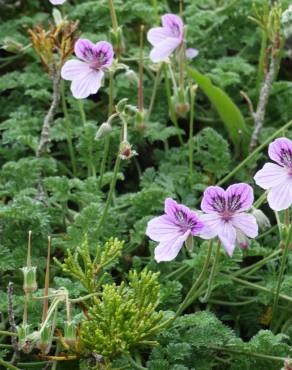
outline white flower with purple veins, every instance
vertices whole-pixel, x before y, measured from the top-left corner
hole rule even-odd
[[[147,38],[149,42],[154,46],[150,54],[150,59],[155,63],[164,61],[167,58],[172,54],[172,52],[182,44],[184,37],[184,25],[182,20],[179,16],[172,14],[166,14],[162,16],[162,27],[158,27],[152,28],[148,31]]]
[[[271,208],[276,211],[287,209],[291,206],[292,202],[292,141],[287,138],[279,138],[270,144],[268,152],[271,159],[278,164],[267,162],[262,169],[258,171],[254,177],[256,184],[264,189],[268,190],[267,200]]]
[[[157,262],[174,260],[178,254],[184,243],[188,238],[199,234],[202,230],[204,226],[198,215],[187,207],[178,203],[170,198],[165,199],[165,214],[149,221],[147,228],[146,233],[151,239],[159,243],[155,250],[155,259]]]
[[[75,98],[80,99],[88,97],[89,95],[97,93],[101,85],[102,80],[104,76],[104,71],[110,67],[113,61],[114,52],[111,44],[105,41],[102,41],[95,44],[86,39],[80,39],[76,42],[74,50],[76,55],[80,60],[70,60],[66,62],[62,68],[61,73],[62,78],[66,80],[72,81],[71,88],[72,93]]]
[[[210,186],[205,190],[200,208],[206,213],[201,218],[205,225],[205,227],[200,235],[202,238],[209,239],[213,238],[217,235],[229,256],[232,256],[234,250],[237,243],[242,248],[246,248],[249,244],[249,238],[255,238],[258,234],[258,226],[254,216],[245,212],[251,208],[254,199],[253,190],[250,186],[244,183],[240,183],[229,186],[226,191],[220,187],[216,186]]]
[[[66,0],[48,0],[54,5],[59,5],[63,4]]]

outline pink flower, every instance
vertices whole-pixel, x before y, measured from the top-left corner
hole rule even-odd
[[[258,171],[254,177],[256,184],[264,189],[268,190],[268,195],[267,199],[271,208],[276,211],[280,211],[289,208],[292,203],[292,141],[286,138],[279,138],[270,144],[268,152],[270,158],[279,164],[267,162],[261,170]]]
[[[199,55],[199,51],[197,49],[193,48],[187,48],[185,54],[186,54],[186,58],[189,60],[191,60],[195,58]]]
[[[177,256],[185,241],[190,237],[194,235],[198,235],[200,233],[204,226],[197,214],[184,205],[179,204],[171,198],[167,198],[165,201],[165,214],[149,221],[147,228],[146,233],[151,239],[159,243],[155,250],[155,259],[157,262],[174,260],[173,259]]]
[[[48,0],[54,5],[59,5],[63,4],[66,0]]]
[[[157,27],[150,29],[147,35],[147,40],[154,46],[150,54],[150,58],[154,63],[163,61],[170,56],[173,51],[182,44],[184,36],[184,25],[182,20],[179,16],[172,14],[166,14],[162,16],[162,27]]]
[[[209,239],[218,236],[229,256],[232,256],[234,250],[237,242],[243,248],[247,247],[249,243],[248,237],[253,238],[257,236],[258,232],[258,226],[254,216],[245,212],[251,208],[254,199],[253,190],[249,185],[242,183],[229,186],[225,192],[221,187],[215,186],[210,186],[205,190],[200,208],[206,213],[201,218],[205,225],[205,227],[200,235],[202,238]]]
[[[112,65],[114,52],[111,44],[107,42],[103,41],[94,44],[90,41],[86,39],[79,39],[75,45],[75,54],[80,60],[70,60],[66,62],[62,68],[61,73],[62,78],[66,80],[72,81],[71,88],[72,93],[75,98],[80,99],[86,98],[91,94],[95,94],[99,90],[104,74],[104,70],[105,70]]]

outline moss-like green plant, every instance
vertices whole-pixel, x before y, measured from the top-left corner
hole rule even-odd
[[[62,270],[73,277],[78,279],[89,293],[93,293],[97,292],[101,285],[106,270],[113,266],[121,255],[124,242],[117,240],[119,239],[113,238],[109,239],[103,246],[97,245],[94,256],[94,259],[91,255],[87,239],[85,239],[81,246],[77,248],[74,254],[69,250],[67,250],[67,256],[62,264],[56,258],[55,261]]]
[[[102,293],[98,301],[89,311],[89,315],[90,319],[82,323],[81,328],[81,343],[87,350],[112,359],[117,355],[123,353],[128,353],[134,347],[140,344],[154,344],[156,342],[146,341],[159,331],[161,321],[163,317],[162,312],[157,312],[156,309],[159,302],[160,287],[157,280],[158,274],[145,270],[139,274],[135,271],[131,271],[129,275],[129,283],[128,287],[123,281],[120,285],[112,284],[104,284]]]

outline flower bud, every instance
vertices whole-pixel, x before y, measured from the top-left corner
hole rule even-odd
[[[179,117],[185,118],[187,113],[189,112],[190,108],[189,100],[187,91],[186,91],[183,89],[179,88],[177,94],[173,97],[173,101],[175,108],[175,110]]]
[[[101,124],[101,125],[97,131],[95,138],[95,140],[98,140],[105,137],[106,136],[111,132],[112,128],[112,127],[109,122],[105,122]]]
[[[288,360],[285,360],[284,364],[284,368],[280,369],[283,370],[292,370],[292,360],[286,359]]]
[[[116,30],[112,29],[110,31],[110,40],[116,54],[118,56],[123,53],[124,49],[123,37],[122,28],[120,27],[119,26]]]
[[[193,239],[193,235],[192,237],[191,233],[185,242],[185,245],[188,251],[191,252],[193,251],[193,245],[194,247]]]
[[[63,20],[61,12],[56,8],[53,8],[53,12],[52,13],[54,20],[56,26],[57,26],[61,25],[64,20]]]
[[[123,113],[124,110],[127,104],[128,100],[127,98],[124,98],[122,99],[117,103],[115,107],[118,114],[119,113]]]
[[[2,48],[3,49],[11,53],[15,53],[16,54],[20,52],[23,48],[23,45],[21,44],[9,37],[5,37],[7,38],[4,38]]]
[[[32,351],[33,347],[33,341],[29,338],[30,330],[30,325],[24,324],[21,325],[17,327],[18,341],[18,348],[25,353],[29,353]]]
[[[132,147],[130,144],[127,140],[125,140],[121,142],[119,151],[119,155],[122,160],[126,160],[131,158],[136,155],[137,155],[137,152],[133,150],[132,151]]]
[[[282,13],[282,17],[281,20],[283,33],[286,38],[290,38],[288,37],[292,36],[292,5],[290,5],[287,10]]]
[[[137,74],[131,69],[129,67],[125,73],[125,76],[129,81],[137,86],[139,82],[139,80]]]
[[[64,326],[64,342],[69,346],[74,346],[74,345],[76,342],[77,337],[76,333],[77,331],[76,324],[72,321],[65,321]]]
[[[264,230],[270,228],[271,226],[270,222],[268,218],[260,209],[254,208],[252,209],[252,213],[256,219],[258,225],[261,230]]]
[[[247,249],[249,247],[250,243],[250,241],[246,235],[241,232],[242,231],[237,230],[236,233],[236,239],[237,243],[241,249]]]
[[[50,350],[52,342],[52,336],[53,336],[51,324],[50,326],[49,324],[44,327],[40,329],[38,338],[36,343],[36,347],[42,351],[42,353],[47,354]]]
[[[144,110],[142,111],[137,111],[135,117],[135,126],[137,129],[139,131],[143,133],[145,130],[147,126],[145,122],[146,115],[146,111]]]
[[[23,286],[24,292],[28,294],[31,293],[35,292],[37,290],[36,271],[36,267],[32,266],[27,266],[20,269],[22,270],[24,277],[24,281]]]

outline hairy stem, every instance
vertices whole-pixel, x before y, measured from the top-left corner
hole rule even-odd
[[[194,295],[198,289],[202,281],[206,275],[208,270],[209,265],[212,252],[212,240],[209,241],[209,242],[207,254],[203,268],[200,274],[197,279],[194,283],[176,312],[175,317],[177,317],[192,303]]]
[[[205,295],[202,299],[201,301],[205,303],[206,302],[207,302],[211,294],[213,285],[213,282],[215,274],[219,259],[221,244],[222,243],[218,242],[215,254],[214,262],[213,263],[209,278],[208,283],[207,291]]]
[[[272,86],[274,79],[277,62],[277,52],[272,51],[271,55],[271,59],[268,73],[267,73],[260,91],[259,101],[257,107],[256,111],[253,116],[254,120],[254,130],[251,137],[250,146],[249,148],[251,152],[256,146],[258,141],[259,135],[263,127],[265,116],[267,106]]]
[[[272,312],[271,324],[272,323],[276,313],[279,297],[281,287],[283,279],[284,272],[286,267],[288,255],[290,244],[292,237],[292,225],[290,225],[289,230],[284,246],[282,257],[279,274],[278,277],[276,291],[274,298]]]
[[[60,98],[61,83],[61,79],[60,72],[56,71],[53,76],[53,97],[51,105],[46,115],[44,120],[40,138],[36,153],[37,158],[39,158],[46,152],[49,141],[49,136],[50,130],[54,115],[59,104]]]

